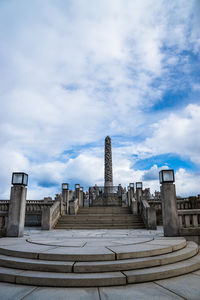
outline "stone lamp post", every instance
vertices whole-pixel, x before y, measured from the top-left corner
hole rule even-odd
[[[23,237],[24,233],[25,214],[26,206],[26,201],[27,189],[26,187],[28,183],[28,176],[26,173],[20,172],[16,172],[12,174],[12,184],[10,196],[10,200],[8,216],[8,221],[6,235],[9,237]]]
[[[131,201],[134,196],[134,183],[130,183],[128,187],[128,206],[131,206]]]
[[[138,212],[141,213],[141,207],[142,191],[143,186],[142,182],[136,182],[136,199],[138,208]]]
[[[62,186],[62,192],[63,202],[65,203],[66,207],[66,212],[68,215],[69,209],[69,184],[67,183],[63,183]]]
[[[129,184],[130,188],[130,198],[131,200],[134,196],[134,183],[131,183]]]
[[[176,195],[176,191],[174,181],[175,181],[174,174],[174,170],[162,170],[159,172],[159,176],[161,187],[161,192],[162,208],[163,226],[164,232],[164,236],[168,237],[173,236],[178,236],[179,234],[179,225],[177,209]]]
[[[75,184],[75,198],[78,199],[78,202],[80,206],[80,184]]]
[[[141,201],[142,193],[142,189],[143,187],[142,182],[136,182],[136,198],[137,202],[140,202]]]
[[[80,206],[83,207],[84,206],[83,199],[83,189],[84,191],[83,187],[80,187]]]

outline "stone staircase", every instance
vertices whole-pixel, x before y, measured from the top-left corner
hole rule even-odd
[[[114,206],[110,207],[104,207],[87,207],[79,208],[78,215],[65,215],[61,217],[55,227],[55,229],[140,229],[145,228],[144,224],[140,216],[133,215],[130,209],[126,207],[118,207]]]
[[[37,241],[33,242],[32,240],[5,238],[0,240],[0,281],[21,284],[42,286],[71,287],[87,287],[110,286],[125,285],[131,283],[135,283],[151,281],[168,278],[192,272],[200,269],[200,256],[198,253],[198,246],[193,242],[188,242],[183,238],[172,238],[136,239],[135,243],[133,236],[128,243],[127,239],[125,245],[122,238],[118,246],[112,246],[113,241],[106,242],[108,246],[99,246],[95,239],[93,246],[72,247],[53,245],[53,240],[47,239],[41,244]]]

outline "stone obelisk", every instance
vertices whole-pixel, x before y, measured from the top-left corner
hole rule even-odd
[[[113,180],[112,167],[112,152],[111,143],[111,139],[108,135],[105,139],[105,179],[104,177],[105,181],[104,184],[106,194],[107,193],[112,193]],[[112,188],[109,188],[110,187]]]

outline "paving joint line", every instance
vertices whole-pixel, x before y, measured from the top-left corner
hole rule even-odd
[[[164,289],[165,289],[170,292],[176,295],[177,296],[178,296],[183,299],[185,300],[189,300],[188,299],[178,294],[172,290],[170,290],[170,289],[163,286],[161,286],[163,285],[158,283],[154,281],[152,282],[157,285],[158,285],[158,286],[163,288]]]
[[[40,288],[36,286],[37,287],[35,287],[25,295],[19,300],[22,300],[26,298],[26,297],[30,295],[35,291]]]
[[[110,249],[109,247],[105,246],[105,248],[109,250],[113,253],[115,254],[115,260],[119,260],[117,258],[117,253]]]
[[[101,300],[101,297],[99,287],[97,287],[98,294],[99,298],[99,300]]]
[[[125,271],[119,271],[125,276],[126,280],[126,284],[125,285],[129,284],[128,281],[128,276],[123,272]]]
[[[196,276],[200,277],[200,275],[198,274],[193,273],[195,272],[190,273]],[[198,271],[198,270],[197,269],[197,271]]]
[[[71,273],[76,273],[74,271],[74,267],[76,262],[77,261],[73,262]]]

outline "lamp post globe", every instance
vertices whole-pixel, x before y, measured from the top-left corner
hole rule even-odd
[[[171,183],[175,182],[174,170],[172,169],[165,169],[167,170],[162,170],[159,172],[159,176],[160,184],[167,183]]]
[[[12,175],[12,185],[20,185],[27,186],[28,184],[28,174],[27,174],[23,172],[13,172]]]

